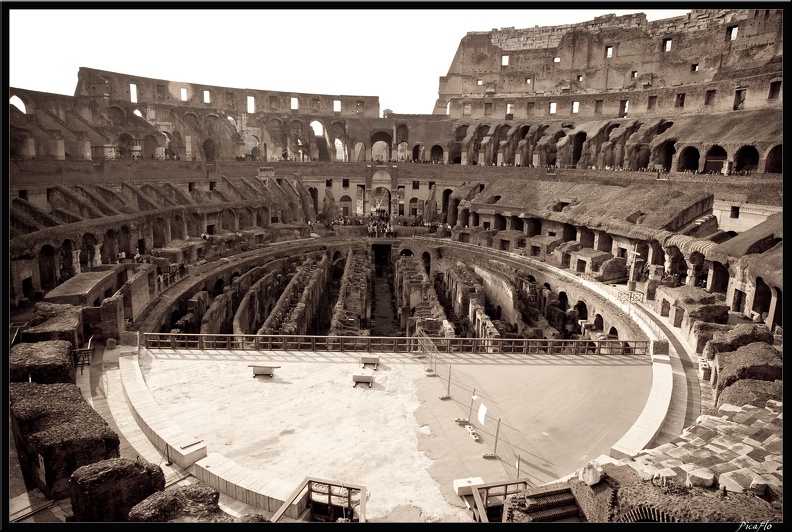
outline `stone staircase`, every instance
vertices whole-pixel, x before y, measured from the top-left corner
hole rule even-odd
[[[566,483],[554,483],[541,486],[528,488],[517,495],[513,500],[518,503],[506,507],[505,521],[532,522],[583,522],[576,500],[569,487]]]

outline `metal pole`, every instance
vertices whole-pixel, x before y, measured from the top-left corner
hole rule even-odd
[[[473,403],[474,403],[476,397],[475,392],[475,387],[473,390],[473,395],[472,393],[470,408],[468,418],[467,418],[469,423],[470,423],[472,414]]]
[[[498,422],[496,429],[495,441],[494,445],[493,454],[496,454],[498,439],[500,423],[501,419],[499,417]]]
[[[450,391],[451,373],[451,366],[449,363],[448,385],[447,383],[447,393],[446,395],[450,397]]]
[[[521,459],[519,454],[517,457],[516,469],[517,467],[517,478],[519,481],[520,475],[520,463]]]

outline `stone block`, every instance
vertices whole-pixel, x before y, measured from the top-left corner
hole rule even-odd
[[[106,342],[105,350],[114,350],[116,347],[117,343],[115,338],[108,338]]]
[[[718,485],[719,489],[724,489],[731,492],[738,493],[743,493],[750,488],[754,478],[753,474],[750,470],[740,469],[723,473],[718,476]]]
[[[707,488],[712,487],[715,483],[715,475],[709,468],[699,468],[692,471],[688,472],[685,485],[689,487],[702,487]]]
[[[474,487],[484,484],[483,480],[479,477],[469,477],[462,479],[457,479],[453,480],[453,485],[455,493],[459,496],[470,495],[472,494],[472,490]]]
[[[578,477],[583,482],[587,484],[585,485],[592,486],[598,484],[605,476],[604,470],[600,464],[595,461],[589,461],[582,469]]]

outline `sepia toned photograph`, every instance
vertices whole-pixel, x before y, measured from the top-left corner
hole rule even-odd
[[[8,69],[8,485],[8,525],[20,523],[488,523],[714,523],[745,530],[770,529],[783,523],[782,218],[783,9],[780,4],[684,8],[684,4],[606,7],[561,2],[538,9],[458,5],[425,9],[386,3],[380,9],[289,4],[194,4],[153,9],[148,5],[3,3]]]

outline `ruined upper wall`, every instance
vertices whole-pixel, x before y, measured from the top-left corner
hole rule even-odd
[[[591,99],[591,108],[601,95],[622,92],[619,99],[633,101],[646,100],[645,91],[667,89],[690,93],[700,88],[703,102],[705,86],[726,81],[726,86],[706,88],[725,94],[750,85],[749,97],[763,97],[763,102],[754,101],[753,108],[781,106],[779,91],[770,85],[781,80],[783,57],[783,10],[704,10],[693,10],[685,16],[648,22],[642,13],[624,16],[606,15],[585,23],[518,29],[511,28],[469,33],[461,40],[447,75],[440,78],[434,114],[478,118],[497,113],[494,108],[476,113],[476,102],[506,101],[519,110],[535,99],[553,95],[570,96],[584,108],[586,99]],[[715,112],[733,110],[725,104]],[[655,107],[646,107],[640,111],[651,113]],[[631,103],[630,110],[634,114],[638,110]]]
[[[79,71],[75,96],[85,96],[111,100],[132,101],[131,85],[135,86],[137,104],[163,104],[186,107],[220,108],[227,112],[248,113],[248,98],[253,96],[255,113],[313,114],[320,113],[346,117],[379,118],[379,96],[330,95],[228,87],[150,78],[81,67]],[[292,98],[297,98],[298,106],[293,109]]]
[[[648,22],[644,13],[638,13],[621,16],[610,14],[603,15],[582,23],[551,26],[537,26],[533,28],[517,29],[513,27],[494,29],[490,33],[492,44],[504,50],[515,50],[549,48],[557,47],[565,34],[572,30],[577,30],[594,33],[607,29],[626,29],[637,28],[652,36],[658,37],[671,33],[689,32],[696,33],[709,30],[715,25],[742,20],[746,20],[759,10],[720,10],[703,9],[690,11],[687,15]],[[468,32],[469,35],[481,32]]]

